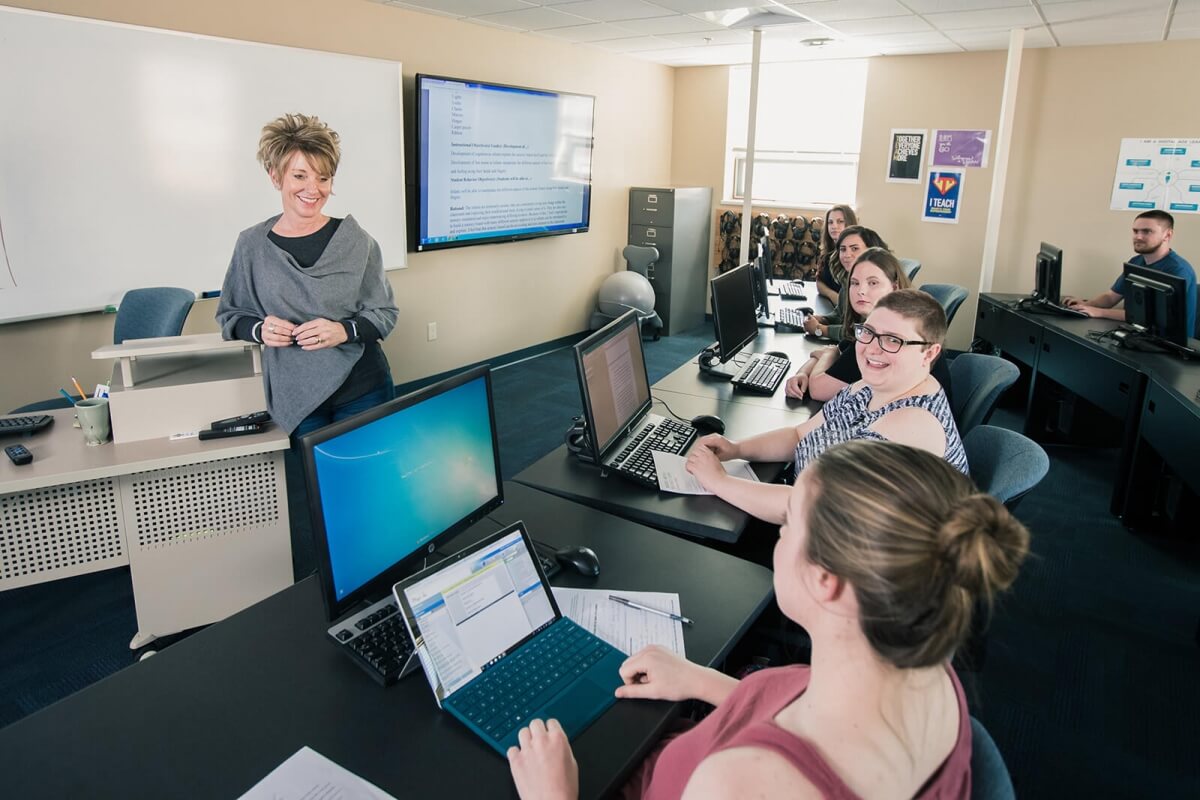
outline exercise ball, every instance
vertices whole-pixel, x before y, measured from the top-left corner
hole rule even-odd
[[[613,274],[604,280],[599,291],[598,300],[598,307],[601,312],[612,317],[620,316],[632,308],[636,309],[642,318],[654,314],[655,300],[654,290],[647,278],[635,272],[629,271],[621,271]]]

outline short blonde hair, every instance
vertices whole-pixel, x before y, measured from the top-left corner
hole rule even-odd
[[[335,175],[340,159],[340,140],[338,134],[316,116],[288,113],[263,126],[256,158],[270,176],[277,177],[279,172],[285,168],[295,152],[301,152],[314,168],[331,178]]]

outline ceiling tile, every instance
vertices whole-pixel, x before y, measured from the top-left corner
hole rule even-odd
[[[944,30],[1011,28],[1024,28],[1042,25],[1041,20],[1034,8],[1026,6],[1022,8],[991,9],[945,13],[926,14],[925,19],[937,29]]]
[[[651,0],[654,4],[678,13],[694,13],[710,11],[720,11],[745,7],[751,4],[745,0]]]
[[[818,0],[817,2],[797,3],[788,4],[789,8],[820,22],[830,22],[846,20],[909,15],[909,10],[897,0]]]
[[[477,18],[481,21],[490,22],[507,27],[513,27],[521,30],[536,31],[562,27],[577,26],[584,22],[582,18],[553,9],[540,7],[494,14],[482,15]]]
[[[390,0],[382,4],[418,12],[453,18],[462,18],[463,15],[449,12],[438,8],[418,6],[413,3],[405,2],[399,2],[395,0]],[[434,0],[428,0],[432,5]]]
[[[1113,17],[1097,20],[1052,24],[1052,28],[1061,45],[1067,46],[1143,42],[1161,40],[1162,22],[1137,15],[1125,17]]]
[[[931,26],[921,18],[917,16],[908,16],[904,17],[890,17],[873,19],[849,20],[834,23],[830,23],[830,27],[840,32],[851,36],[917,32],[934,30]]]
[[[935,45],[899,46],[886,48],[882,51],[884,55],[915,55],[958,52],[962,52],[962,48],[947,41],[944,45]]]
[[[557,9],[579,16],[599,21],[615,21],[663,16],[664,9],[641,0],[585,0],[564,6],[558,6]]]
[[[680,45],[689,46],[696,46],[752,43],[753,35],[751,31],[741,30],[722,30],[683,34],[669,34],[662,37]]]
[[[403,0],[403,5],[419,8],[424,11],[431,11],[445,15],[460,16],[475,16],[485,14],[521,10],[534,7],[536,3],[526,2],[519,0]]]
[[[980,9],[992,9],[1022,7],[1030,6],[1030,0],[905,0],[905,5],[914,12],[921,14],[926,14],[975,10]]]
[[[606,23],[594,23],[586,25],[548,29],[537,31],[540,35],[575,42],[591,42],[609,39],[621,39],[630,37],[631,32],[624,28]]]
[[[794,25],[777,26],[764,29],[762,38],[764,42],[775,40],[786,40],[797,41],[801,39],[816,37],[827,37],[832,33],[829,27],[814,23],[803,23]]]
[[[875,36],[868,36],[854,37],[853,41],[863,43],[876,49],[885,50],[889,47],[908,47],[924,45],[935,45],[942,46],[954,44],[944,34],[934,31],[926,32],[900,33]]]
[[[622,21],[622,26],[636,32],[651,35],[664,35],[676,33],[686,33],[704,31],[724,30],[721,26],[687,15],[675,15],[663,17]]]
[[[673,42],[658,37],[648,36],[638,36],[626,38],[602,40],[590,43],[612,52],[629,53],[651,50],[659,50],[670,48]]]
[[[1070,2],[1042,3],[1042,10],[1048,22],[1052,23],[1075,21],[1110,19],[1121,16],[1154,17],[1160,27],[1164,23],[1169,0],[1074,0]]]
[[[945,34],[949,39],[972,50],[1007,49],[1009,40],[1009,29],[994,29],[992,30],[963,30],[949,31]],[[1044,27],[1026,29],[1023,47],[1049,47],[1055,45],[1049,33]]]

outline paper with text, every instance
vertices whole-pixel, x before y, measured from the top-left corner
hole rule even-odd
[[[686,456],[652,451],[659,486],[662,491],[682,494],[699,495],[711,495],[712,493],[704,488],[696,478],[686,470]],[[735,477],[755,481],[759,480],[747,461],[740,459],[735,459],[723,463],[727,473]]]
[[[239,800],[395,800],[395,798],[308,747],[304,746],[290,757],[242,796]]]
[[[611,593],[650,607],[681,615],[679,596],[673,593],[575,589],[553,586],[553,593],[562,613],[571,620],[627,655],[633,655],[649,644],[658,644],[685,658],[682,622],[626,606],[609,599]]]

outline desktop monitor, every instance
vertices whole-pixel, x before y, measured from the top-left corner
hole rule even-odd
[[[766,319],[770,317],[769,296],[769,285],[766,271],[762,264],[762,260],[758,259],[749,264],[753,276],[754,298],[758,317]]]
[[[648,412],[652,404],[637,312],[631,310],[575,345],[574,352],[589,440],[594,459],[600,460],[611,445],[621,437]]]
[[[758,331],[753,270],[751,264],[746,264],[713,278],[710,283],[715,332],[718,344],[718,355],[722,363],[729,361],[741,348],[757,337]]]
[[[395,582],[422,568],[424,557],[504,502],[489,369],[481,366],[315,431],[300,439],[322,590],[329,618],[336,619],[363,600],[376,600],[388,593]]]
[[[1141,266],[1126,262],[1124,266],[1126,322],[1141,331],[1175,345],[1187,348],[1189,335],[1186,324],[1188,286],[1185,279],[1147,266]]]
[[[1060,304],[1060,289],[1062,266],[1062,250],[1056,246],[1043,242],[1040,247],[1036,262],[1035,287],[1033,294],[1033,300],[1054,305]]]

